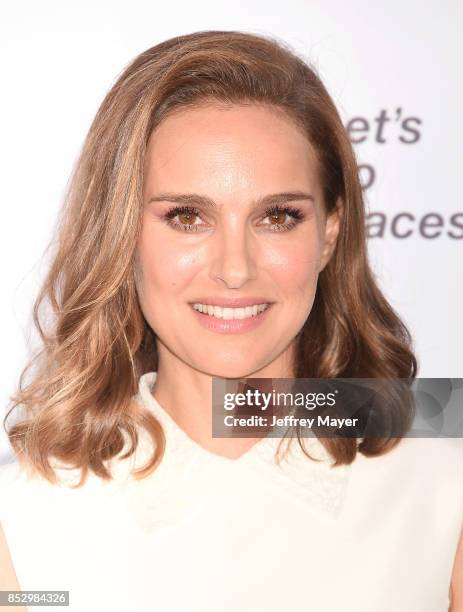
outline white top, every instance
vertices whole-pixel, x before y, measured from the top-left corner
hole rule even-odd
[[[149,612],[280,612],[287,609],[322,612],[448,612],[450,579],[458,541],[463,524],[463,439],[403,439],[397,447],[381,457],[367,458],[359,454],[352,465],[330,468],[327,452],[316,438],[306,439],[308,450],[322,459],[318,464],[304,455],[295,439],[287,460],[278,465],[273,458],[278,438],[264,438],[236,461],[210,453],[188,437],[150,393],[157,373],[151,372],[141,376],[136,400],[154,411],[167,435],[166,453],[157,472],[139,482],[127,476],[130,462],[118,463],[115,480],[106,482],[93,475],[82,488],[75,490],[37,478],[27,478],[14,463],[0,468],[0,518],[22,590],[70,590],[70,612]],[[145,438],[136,455],[141,458],[148,448]]]

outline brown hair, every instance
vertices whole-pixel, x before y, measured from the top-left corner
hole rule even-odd
[[[409,332],[380,291],[368,263],[363,198],[353,148],[334,104],[316,72],[284,43],[268,37],[233,31],[202,31],[172,38],[144,51],[122,72],[102,103],[91,126],[70,181],[58,223],[57,249],[47,276],[34,305],[33,318],[44,346],[23,370],[11,410],[20,405],[26,410],[25,418],[12,426],[7,434],[18,457],[54,483],[57,479],[50,463],[52,457],[81,469],[81,485],[90,470],[106,480],[112,476],[105,462],[121,453],[127,433],[131,445],[121,459],[133,454],[139,441],[138,428],[143,427],[155,444],[151,459],[134,475],[141,478],[153,472],[163,456],[165,440],[161,425],[149,410],[132,401],[141,373],[157,370],[158,358],[154,336],[140,309],[134,281],[135,250],[141,226],[143,167],[146,144],[154,128],[173,110],[207,101],[229,104],[263,103],[282,108],[306,134],[317,155],[326,213],[332,212],[339,196],[343,203],[342,223],[334,253],[320,275],[312,311],[298,337],[295,377],[329,377],[415,378],[417,366]],[[352,438],[322,439],[337,465],[352,463],[358,451],[370,457],[390,450],[400,438],[366,438],[359,444]],[[40,321],[39,308],[47,298],[52,310],[52,325],[46,331]],[[26,373],[35,365],[33,379],[24,387]]]

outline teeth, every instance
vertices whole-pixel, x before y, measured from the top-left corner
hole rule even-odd
[[[232,308],[208,305],[204,304],[197,303],[193,304],[193,308],[198,311],[205,314],[226,320],[233,319],[243,319],[256,316],[268,308],[269,304],[262,304],[250,306],[243,308]]]

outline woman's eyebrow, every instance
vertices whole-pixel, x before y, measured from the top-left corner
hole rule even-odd
[[[217,204],[209,197],[193,193],[187,193],[185,194],[169,192],[163,192],[149,198],[148,203],[159,201],[166,201],[176,203],[183,205],[199,205],[208,208],[217,208]],[[310,200],[314,203],[315,199],[311,194],[300,191],[285,192],[267,195],[254,201],[253,206],[255,207],[276,205],[291,201]]]

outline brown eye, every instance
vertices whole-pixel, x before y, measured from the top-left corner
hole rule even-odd
[[[195,215],[197,217],[196,213],[192,212],[188,212],[186,213],[182,213],[178,215],[179,220],[181,224],[190,225],[193,223]]]
[[[270,231],[286,231],[293,228],[305,218],[301,210],[292,207],[284,206],[286,207],[274,206],[265,211],[265,219],[269,219],[269,222],[264,223],[264,226],[270,227]],[[289,216],[290,222],[286,221]]]
[[[166,223],[174,229],[189,232],[203,231],[205,225],[196,223],[196,217],[201,218],[199,211],[195,208],[187,206],[176,206],[168,211],[163,217]]]
[[[284,211],[279,211],[275,213],[270,215],[271,223],[273,225],[284,225],[286,218],[286,214],[288,214]]]

